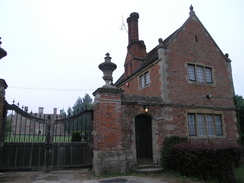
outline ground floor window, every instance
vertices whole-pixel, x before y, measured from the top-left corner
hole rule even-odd
[[[188,119],[189,135],[192,136],[221,136],[223,135],[222,124],[222,116],[217,114],[208,114],[196,113],[198,114],[192,113],[188,113]]]

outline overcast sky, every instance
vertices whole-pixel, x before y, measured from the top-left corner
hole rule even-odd
[[[128,41],[126,29],[121,30],[122,17],[127,28],[126,18],[133,12],[138,12],[140,16],[139,21],[139,39],[144,40],[148,52],[158,44],[158,38],[166,38],[183,24],[189,16],[189,6],[193,5],[195,13],[223,52],[228,53],[232,63],[233,78],[236,94],[244,96],[244,29],[244,0],[238,0],[116,0],[0,0],[0,35],[2,43],[1,47],[8,51],[8,56],[0,60],[0,78],[5,79],[8,85],[6,92],[6,100],[10,103],[14,100],[24,106],[28,106],[30,111],[37,112],[39,107],[44,107],[44,113],[52,113],[54,108],[67,110],[69,106],[73,106],[79,96],[83,97],[87,92],[91,97],[94,91],[105,84],[102,78],[102,73],[97,66],[104,61],[105,54],[109,52],[113,62],[117,64],[117,68],[114,72],[114,82],[123,74],[123,66],[126,54]]]

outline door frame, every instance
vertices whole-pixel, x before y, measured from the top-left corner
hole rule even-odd
[[[152,120],[151,116],[143,114],[135,117],[135,141],[136,157],[137,163],[149,163],[153,162],[153,133],[152,124]],[[140,128],[144,126],[140,125],[139,123],[147,123],[146,128]],[[140,142],[140,140],[146,141],[147,143],[146,145]],[[145,149],[147,150],[144,155],[143,152],[142,154],[143,149]],[[142,120],[143,121],[138,121],[138,120]],[[141,129],[138,129],[139,128]]]

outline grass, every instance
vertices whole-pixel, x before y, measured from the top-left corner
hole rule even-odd
[[[163,175],[163,176],[167,178],[171,178],[179,180],[179,182],[188,182],[190,180],[194,181],[198,181],[198,182],[202,181],[201,179],[194,177],[188,177],[172,171],[166,171],[168,172],[164,172]]]
[[[44,135],[9,135],[5,137],[5,142],[46,142],[46,136]],[[53,142],[71,142],[71,136],[53,136]]]
[[[236,171],[237,183],[244,183],[244,164],[241,164],[240,168],[236,169]]]
[[[168,171],[168,172],[163,173],[163,177],[164,176],[168,178],[172,178],[177,179],[181,182],[187,182],[187,180],[197,181],[201,182],[204,181],[198,178],[192,177],[187,177],[182,175],[178,173],[176,173],[172,171]],[[236,174],[237,183],[244,183],[244,164],[241,164],[241,166],[239,168],[235,170]],[[206,182],[209,183],[219,183],[213,180],[211,181]]]

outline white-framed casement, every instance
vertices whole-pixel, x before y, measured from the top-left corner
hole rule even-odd
[[[147,71],[145,72],[139,76],[139,85],[141,89],[146,87],[149,86],[150,82],[150,75],[149,71]]]

